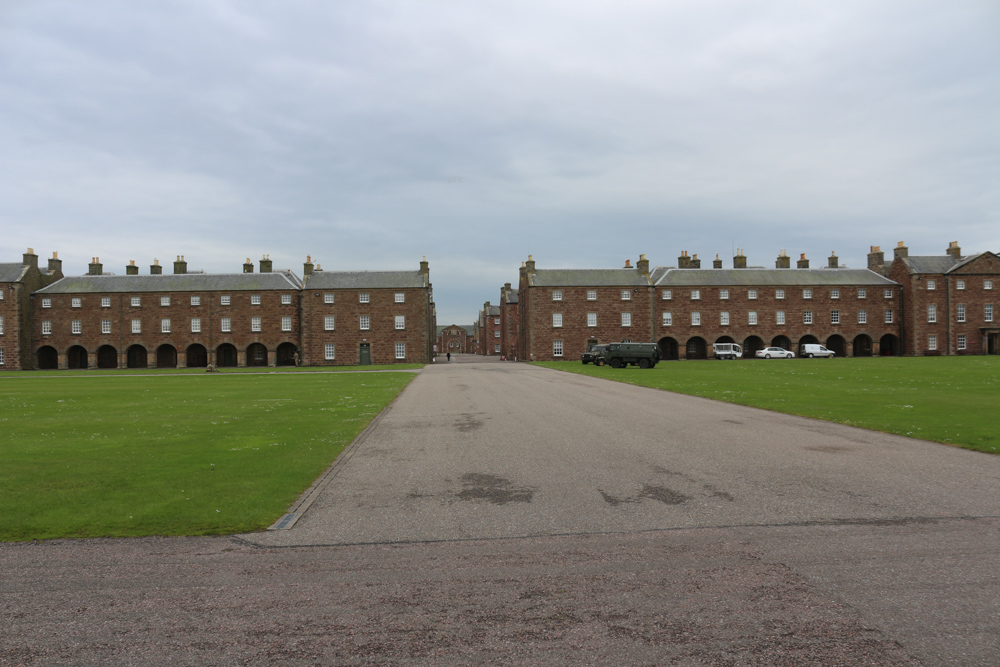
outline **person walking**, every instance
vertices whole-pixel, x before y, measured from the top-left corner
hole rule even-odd
[[[449,361],[449,363],[451,358],[451,354],[449,351],[446,356],[447,356],[447,361]]]

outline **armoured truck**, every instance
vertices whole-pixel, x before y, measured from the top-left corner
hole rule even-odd
[[[621,368],[628,365],[636,365],[642,368],[653,368],[660,359],[659,349],[656,343],[640,343],[620,342],[607,344],[606,349],[597,354],[594,360],[595,365],[602,366],[606,364],[616,368]]]

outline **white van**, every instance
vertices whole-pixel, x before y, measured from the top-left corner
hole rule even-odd
[[[822,345],[816,344],[802,344],[800,347],[800,357],[810,358],[817,357],[827,357],[831,358],[835,356],[835,353]]]
[[[733,343],[715,343],[713,346],[713,353],[716,359],[737,359],[742,358],[742,348],[740,345]]]

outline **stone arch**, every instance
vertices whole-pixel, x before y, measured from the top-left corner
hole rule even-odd
[[[148,368],[148,363],[147,351],[144,346],[136,344],[129,347],[126,353],[128,368]]]
[[[51,346],[43,346],[37,350],[37,367],[42,370],[47,370],[58,369],[58,354],[55,348]]]
[[[73,345],[67,351],[67,368],[72,369],[88,369],[88,352],[83,346],[77,345]]]
[[[279,345],[276,350],[276,365],[281,366],[296,366],[296,356],[297,348],[292,342],[284,342]]]
[[[707,347],[706,342],[703,338],[695,336],[688,340],[686,346],[686,359],[707,359]]]
[[[661,360],[678,360],[678,343],[673,337],[664,337],[659,340],[658,344]]]
[[[110,345],[103,345],[97,349],[97,367],[103,369],[118,367],[118,354],[116,349]]]
[[[238,355],[237,348],[233,345],[229,343],[219,345],[216,351],[216,367],[236,367],[238,364]]]
[[[834,334],[827,339],[825,346],[836,354],[836,356],[843,357],[847,356],[846,340],[840,334]]]
[[[723,336],[718,338],[715,342],[718,343],[731,343],[729,344],[736,343],[736,342],[732,337],[728,336]]]
[[[792,345],[791,341],[789,337],[784,335],[778,335],[773,338],[770,345],[772,347],[779,347],[786,350],[792,350]]]
[[[801,346],[809,344],[819,344],[818,340],[815,336],[811,335],[806,335],[799,339],[799,349],[801,352]]]
[[[886,334],[880,338],[879,352],[880,356],[899,356],[901,353],[901,343],[899,338],[892,334]]]
[[[177,368],[177,350],[173,345],[167,344],[163,344],[158,347],[156,353],[156,368]]]
[[[208,364],[208,355],[207,350],[202,344],[193,344],[188,346],[185,353],[187,367],[198,368],[205,368]]]
[[[264,345],[258,342],[259,343],[253,343],[247,348],[246,357],[247,355],[246,364],[248,366],[268,366],[268,350]]]
[[[867,334],[860,334],[853,339],[853,357],[868,357],[872,356],[872,340]]]
[[[764,342],[760,337],[755,335],[756,336],[751,336],[745,339],[742,344],[743,348],[743,358],[753,358],[758,350],[763,349],[765,346]]]

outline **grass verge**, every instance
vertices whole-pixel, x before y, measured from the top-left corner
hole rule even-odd
[[[540,366],[644,386],[856,426],[874,430],[961,446],[989,453],[1000,453],[1000,433],[997,426],[1000,412],[1000,357],[971,356],[967,357],[873,358],[717,361],[662,362],[652,369],[596,367],[575,362],[535,362]]]
[[[0,378],[0,518],[0,541],[68,537],[223,534],[259,530],[274,522],[335,458],[414,377],[413,373],[174,374],[58,381],[27,373]]]

